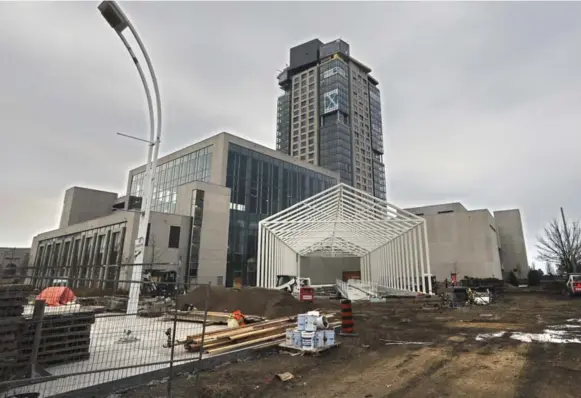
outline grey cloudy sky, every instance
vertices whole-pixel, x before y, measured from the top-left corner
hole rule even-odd
[[[218,132],[228,131],[274,147],[277,87],[276,74],[288,59],[288,48],[315,37],[327,41],[340,37],[350,43],[352,54],[370,66],[382,89],[389,200],[398,205],[409,206],[459,200],[470,208],[521,208],[532,261],[535,237],[563,205],[570,218],[581,218],[580,158],[581,94],[581,3],[326,3],[126,2],[122,4],[144,38],[160,80],[165,118],[162,152],[167,153]],[[137,75],[124,47],[96,10],[97,2],[0,2],[0,131],[2,139],[0,205],[0,246],[27,246],[36,233],[57,227],[64,189],[76,184],[121,192],[125,189],[127,170],[144,162],[145,148],[136,142],[115,136],[117,130],[137,135],[146,134],[147,124],[143,92]]]

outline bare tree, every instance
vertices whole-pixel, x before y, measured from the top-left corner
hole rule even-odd
[[[547,263],[556,264],[558,273],[578,272],[581,268],[581,227],[579,222],[568,222],[565,218],[563,210],[561,207],[562,222],[560,223],[557,219],[553,219],[549,225],[544,230],[544,236],[539,237],[537,245],[539,259]]]

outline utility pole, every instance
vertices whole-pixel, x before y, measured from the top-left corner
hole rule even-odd
[[[569,233],[564,212],[563,207],[561,207],[560,210],[562,218],[565,238],[566,242],[566,254],[565,252],[566,259],[565,257],[566,262],[565,267],[566,265],[566,270],[568,273],[570,269],[572,273],[577,271],[577,270],[573,268],[573,263],[571,258],[570,257],[571,246]]]

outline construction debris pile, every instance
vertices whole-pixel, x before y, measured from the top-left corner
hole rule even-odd
[[[239,290],[217,286],[211,286],[209,293],[206,286],[200,286],[187,294],[176,298],[177,310],[188,309],[192,307],[202,311],[206,308],[206,296],[208,292],[207,310],[224,313],[231,313],[236,310],[240,310],[243,314],[250,314],[266,318],[274,318],[286,316],[295,316],[299,313],[303,313],[315,308],[311,304],[299,301],[289,293],[283,291],[252,287]]]
[[[33,290],[31,286],[27,285],[11,284],[13,285],[0,285],[0,382],[12,379],[18,373],[20,358],[19,351],[21,330],[25,321],[23,314],[24,308],[28,301],[27,297]]]
[[[326,316],[322,315],[317,311],[311,311],[307,313],[298,315],[297,320],[296,328],[290,328],[286,330],[284,347],[306,351],[313,351],[327,348],[335,346],[335,327],[330,328],[329,323]]]
[[[141,299],[139,303],[138,314],[145,317],[155,317],[160,316],[166,313],[175,309],[175,301],[172,299],[167,297],[158,297]]]
[[[202,334],[187,336],[184,345],[186,350],[190,352],[198,352],[202,349],[204,353],[211,354],[218,354],[243,348],[253,346],[260,348],[277,345],[284,341],[286,329],[290,327],[297,319],[289,316],[280,318],[256,323],[224,331],[223,330],[207,333],[203,336]]]
[[[311,333],[312,347],[318,347],[335,345],[334,341],[335,333],[334,328],[336,324],[331,324],[328,320],[334,318],[334,314],[320,314],[317,310],[306,314],[280,318],[248,324],[227,330],[221,330],[213,332],[188,336],[184,341],[178,341],[177,344],[183,344],[186,350],[190,352],[201,352],[212,355],[249,347],[255,349],[281,345],[285,340],[288,330],[300,329]],[[301,347],[308,347],[309,334],[305,334],[305,344],[300,343]]]
[[[490,291],[481,292],[475,291],[470,288],[464,287],[452,287],[445,290],[442,296],[442,303],[444,308],[455,308],[470,305],[489,305],[492,301],[492,295]]]

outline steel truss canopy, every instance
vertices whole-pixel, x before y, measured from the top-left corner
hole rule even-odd
[[[429,274],[429,260],[424,219],[344,183],[343,182],[263,220],[259,224],[258,263],[258,285],[266,287],[274,287],[276,283],[276,275],[300,275],[300,256],[340,257],[361,257],[361,276],[367,282],[384,284],[386,288],[401,288],[405,290],[426,291],[428,287],[419,279]]]

